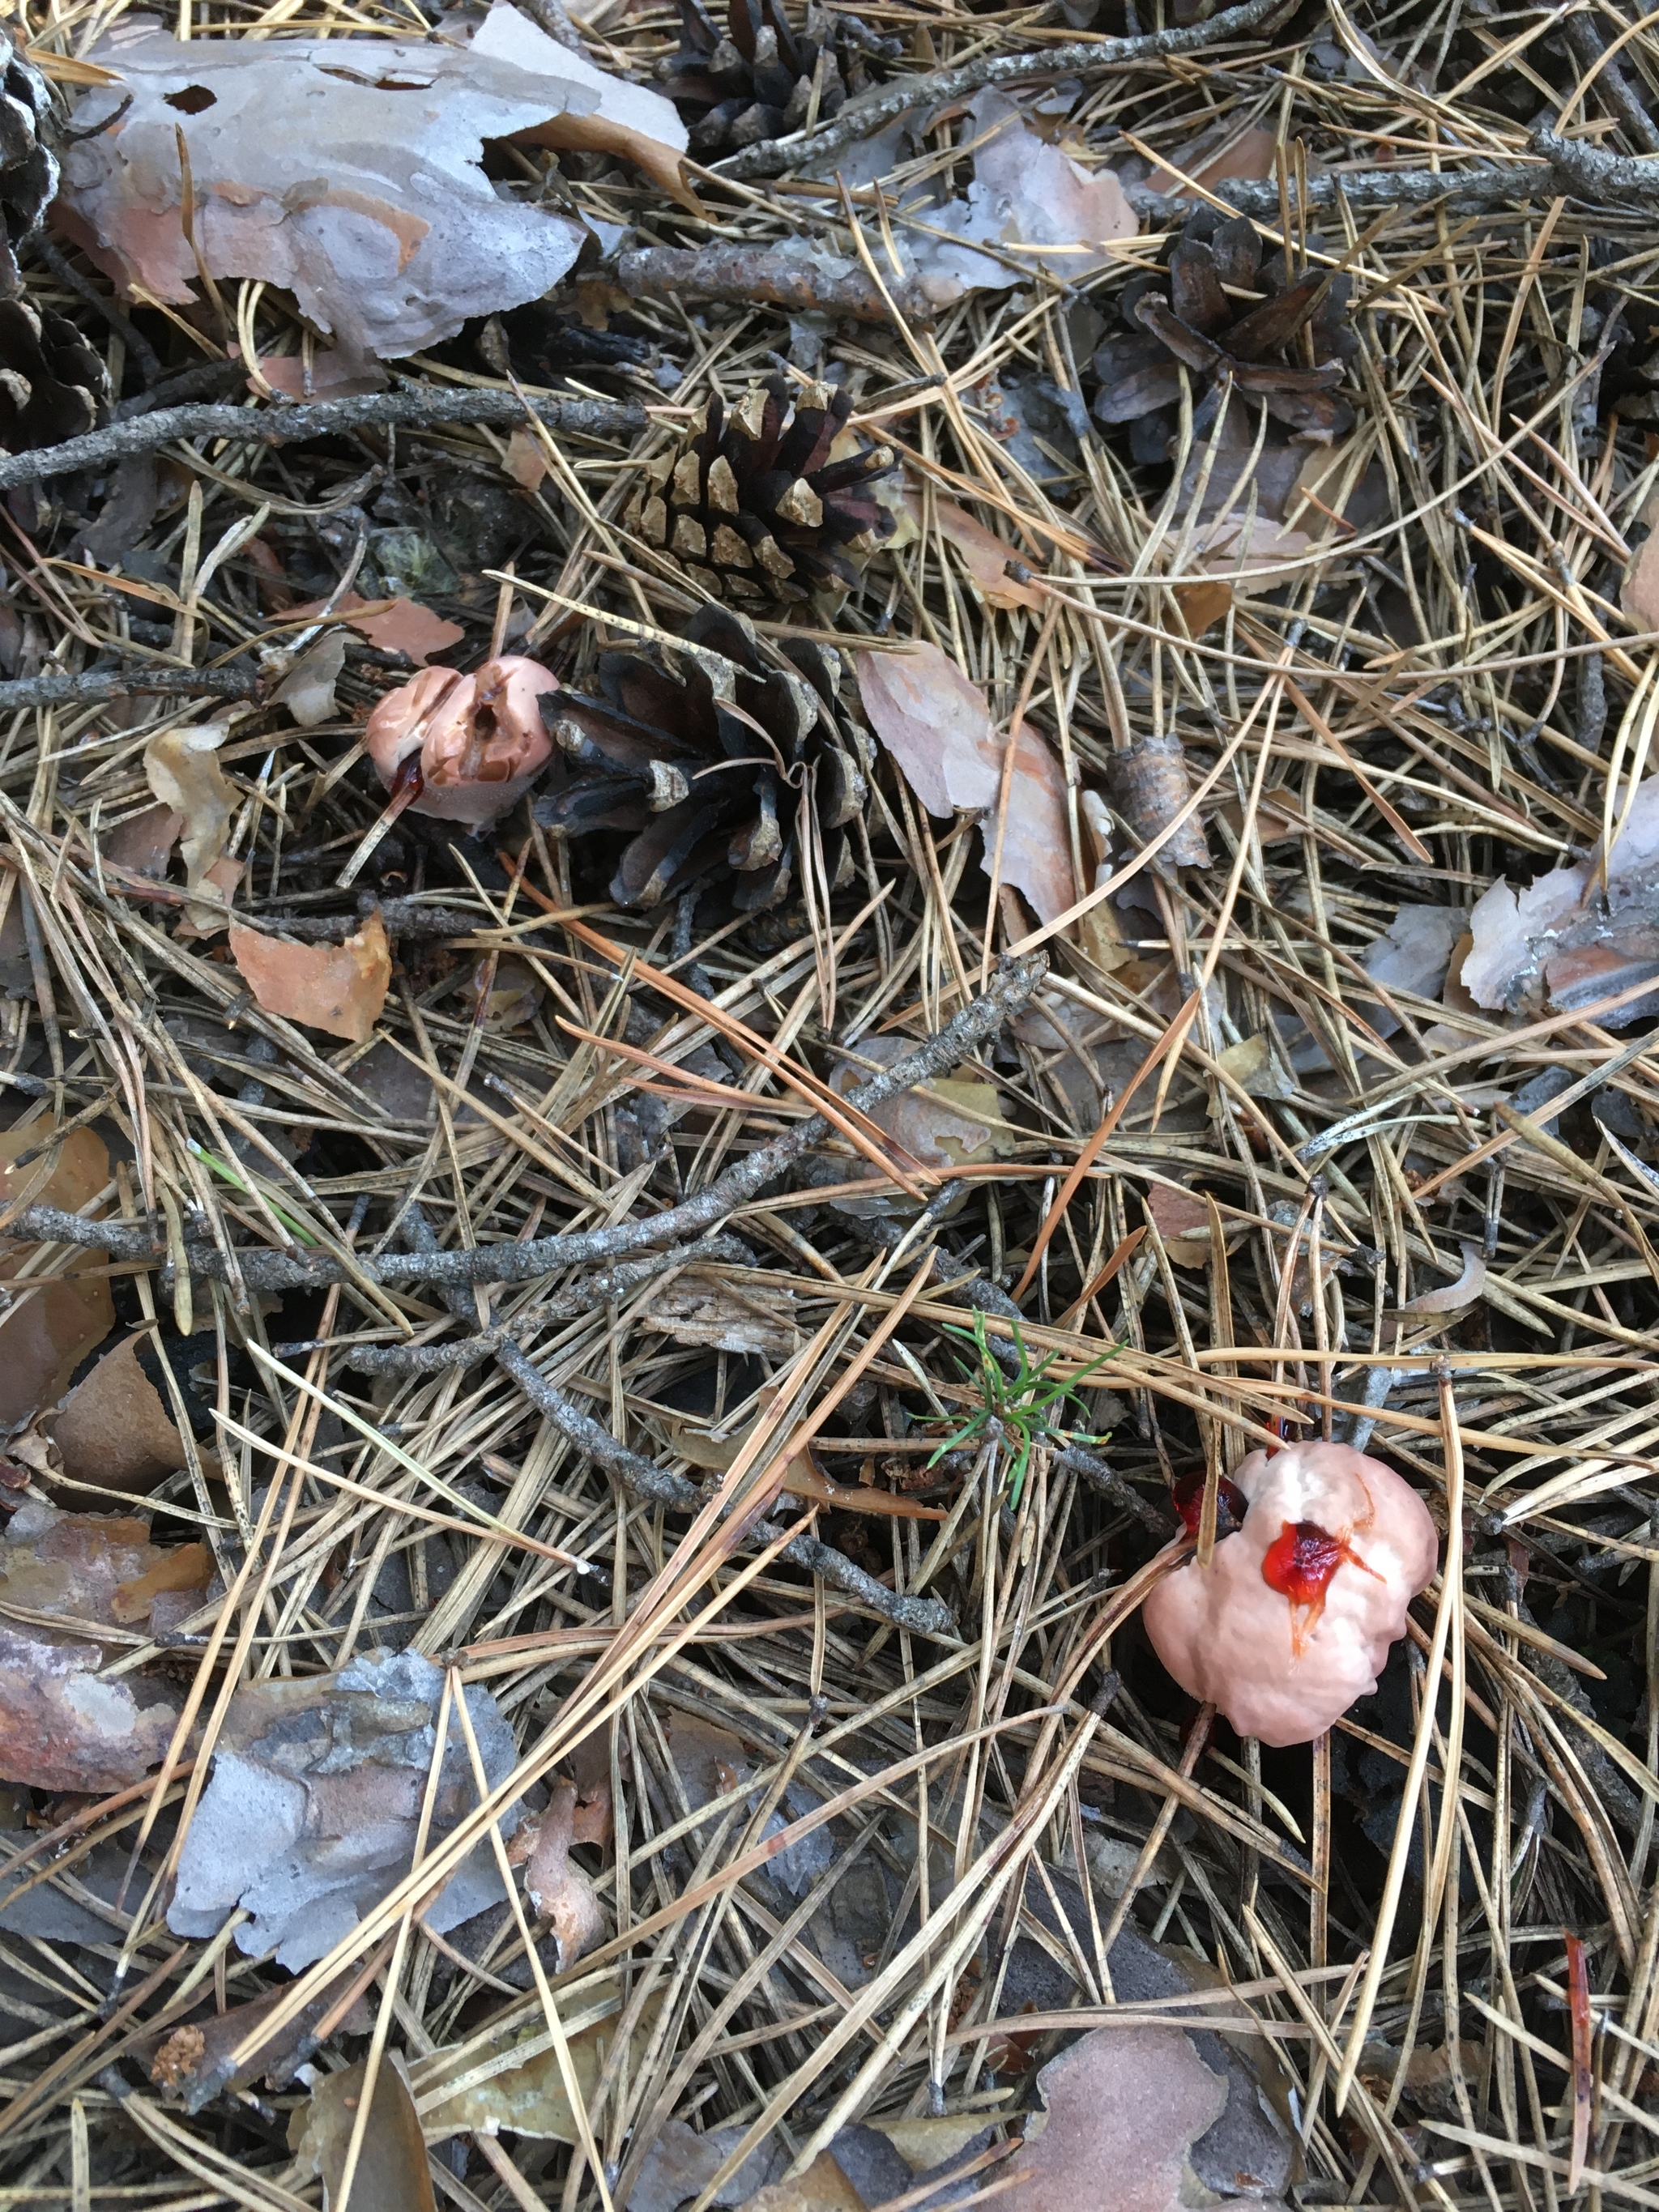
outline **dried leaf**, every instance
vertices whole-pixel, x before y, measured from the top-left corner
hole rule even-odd
[[[1218,150],[1216,132],[1206,132],[1170,157],[1170,167],[1154,169],[1146,179],[1146,189],[1167,196],[1192,198],[1194,185],[1212,191],[1221,181],[1264,181],[1274,173],[1279,141],[1274,131],[1258,126],[1244,130]],[[1223,135],[1232,129],[1230,123],[1220,126]],[[1316,163],[1309,162],[1309,174],[1315,173]]]
[[[529,427],[521,425],[510,434],[502,461],[503,471],[526,491],[534,493],[550,471],[541,438]]]
[[[206,1591],[214,1571],[214,1559],[207,1545],[198,1542],[179,1547],[137,1577],[118,1585],[110,1601],[110,1611],[115,1623],[129,1624],[149,1617],[155,1601],[162,1595]]]
[[[465,629],[408,597],[368,603],[354,592],[346,592],[337,601],[333,610],[365,639],[381,651],[402,653],[418,665],[423,665],[435,654],[446,652],[464,640]],[[319,599],[290,610],[295,618],[321,614],[326,603]]]
[[[1044,593],[1033,585],[1018,580],[1008,574],[1009,563],[1019,558],[1018,549],[980,524],[967,511],[950,500],[939,498],[934,501],[934,517],[939,532],[963,556],[974,592],[982,603],[994,609],[1040,608],[1044,603]]]
[[[292,290],[304,314],[352,361],[402,356],[453,334],[465,320],[543,296],[568,270],[586,234],[572,220],[497,196],[480,166],[484,142],[538,128],[561,114],[598,115],[603,100],[562,50],[555,70],[532,74],[488,52],[489,26],[472,51],[410,41],[226,39],[179,43],[129,17],[100,49],[122,82],[87,94],[76,109],[77,140],[65,149],[64,205],[70,229],[119,283],[170,303],[190,303],[199,266],[216,277],[261,279]],[[182,222],[181,138],[190,158],[193,205],[192,238]],[[125,100],[131,101],[118,131],[106,127]]]
[[[939,1078],[902,1093],[872,1109],[869,1119],[920,1165],[943,1168],[1010,1156],[1014,1138],[1006,1119],[1005,1102],[994,1085],[977,1080]],[[878,1035],[862,1038],[854,1048],[860,1059],[880,1067],[891,1066],[912,1048],[900,1037]],[[838,1066],[830,1077],[831,1088],[839,1097],[848,1097],[868,1078],[869,1070],[849,1060]]]
[[[897,762],[917,799],[931,815],[947,817],[958,810],[981,812],[981,839],[994,842],[1006,740],[994,730],[983,694],[937,646],[920,641],[902,653],[860,651],[855,657],[862,697],[870,724]],[[1001,880],[1023,892],[1042,922],[1051,921],[1076,902],[1063,773],[1046,743],[1027,723],[1021,729],[1012,775],[1001,857]],[[981,862],[989,874],[991,842],[985,843]]]
[[[574,1838],[579,1796],[574,1783],[561,1782],[555,1785],[549,1805],[543,1816],[526,1875],[526,1891],[538,1916],[549,1923],[557,1946],[557,1969],[562,1973],[605,1937],[605,1923],[589,1877],[568,1856]]]
[[[238,1903],[251,1916],[236,1930],[239,1947],[251,1955],[275,1948],[278,1963],[295,1972],[327,1953],[410,1870],[444,1680],[440,1668],[408,1652],[363,1654],[335,1674],[245,1684],[231,1699],[210,1779],[185,1839],[167,1924],[178,1934],[198,1937],[216,1933]],[[471,1852],[422,1916],[441,1935],[504,1897],[493,1850],[486,1842]],[[431,1833],[438,1840],[477,1803],[471,1760],[459,1726],[448,1729]],[[514,1740],[489,1692],[475,1686],[465,1692],[477,1747],[490,1787],[504,1780],[518,1758]],[[517,1827],[516,1808],[502,1817],[505,1834]]]
[[[142,1492],[187,1463],[185,1450],[168,1406],[140,1364],[139,1353],[149,1340],[142,1334],[127,1338],[104,1355],[66,1398],[49,1427],[66,1477],[111,1490]]]
[[[1195,639],[1224,617],[1233,602],[1233,587],[1230,582],[1218,581],[1175,586],[1173,594],[1190,636]]]
[[[258,356],[256,362],[259,375],[272,390],[292,400],[347,397],[381,388],[386,381],[383,373],[373,367],[354,366],[343,355],[328,348],[314,348],[308,364],[302,355]],[[247,389],[258,394],[258,386],[251,372]],[[240,350],[234,343],[228,349],[234,357]]]
[[[627,2203],[627,2212],[673,2212],[702,2192],[746,2131],[740,2124],[730,2124],[700,2135],[683,2120],[669,2119],[654,2137]],[[715,2193],[710,2202],[723,2208],[749,2205],[787,2156],[781,2145],[770,2140],[763,2143]]]
[[[380,2057],[349,2200],[355,2212],[436,2212],[433,2185],[419,2118],[397,2054],[386,2050]],[[289,2142],[302,2172],[323,2178],[325,2212],[338,2205],[340,2191],[367,2078],[367,2060],[321,2077],[307,2105],[297,2107],[289,2119]]]
[[[1263,846],[1299,840],[1304,833],[1306,822],[1297,794],[1287,786],[1273,786],[1261,793],[1255,807],[1254,819],[1256,834]],[[1246,809],[1243,801],[1232,797],[1217,810],[1217,818],[1226,821],[1238,838],[1243,838]]]
[[[173,728],[155,734],[144,747],[144,768],[149,787],[161,804],[184,815],[181,849],[189,889],[197,890],[211,867],[224,858],[225,838],[240,798],[225,776],[216,754],[228,734],[228,725],[212,723]]]
[[[1176,2028],[1094,2029],[1041,2069],[1036,2081],[1048,2116],[1040,2134],[1029,2130],[1017,2162],[1031,2175],[1003,2198],[1010,2212],[1054,2212],[1058,2206],[1109,2206],[1115,2212],[1174,2212],[1204,2199],[1188,2156],[1190,2147],[1220,2116],[1228,2102],[1228,2082],[1205,2063],[1188,2035]],[[1235,2202],[1246,2201],[1254,2177],[1241,2172]]]
[[[1634,520],[1646,526],[1649,532],[1626,570],[1620,590],[1620,606],[1641,631],[1659,631],[1659,486],[1647,495]]]
[[[0,1423],[12,1427],[60,1398],[75,1368],[113,1328],[115,1317],[109,1281],[89,1272],[106,1263],[106,1253],[94,1248],[65,1255],[74,1276],[30,1274],[33,1288],[0,1311]],[[72,1212],[82,1211],[109,1187],[111,1170],[107,1146],[91,1127],[72,1131],[52,1154],[20,1169],[10,1164],[50,1140],[50,1123],[43,1119],[0,1133],[0,1212],[27,1199]],[[15,1277],[32,1251],[9,1244],[0,1247],[0,1283]]]
[[[235,964],[264,1011],[360,1043],[368,1041],[382,1009],[391,980],[390,949],[383,921],[377,911],[367,916],[357,932],[339,945],[298,944],[232,923],[229,945]]]
[[[546,994],[538,971],[526,963],[507,957],[483,956],[480,960],[466,994],[471,1007],[470,1018],[491,1034],[502,1034],[530,1024],[540,1009]],[[480,1007],[480,994],[487,988],[487,1002]]]
[[[1029,127],[1017,106],[994,90],[984,90],[969,104],[975,142],[975,177],[965,196],[934,207],[918,198],[900,201],[900,214],[913,213],[927,229],[908,226],[898,232],[923,289],[937,306],[948,305],[970,289],[1007,289],[1044,266],[1069,283],[1112,264],[1114,243],[1136,236],[1140,226],[1117,175],[1109,168],[1087,170]],[[996,246],[996,256],[974,250],[981,245]]]
[[[823,2150],[804,2175],[766,2185],[747,2201],[747,2212],[864,2212],[865,2199],[847,2178],[830,2149]]]
[[[696,1810],[750,1781],[753,1769],[743,1743],[734,1733],[677,1710],[672,1718],[669,1736],[670,1749],[688,1806]],[[793,1894],[800,1895],[832,1863],[835,1847],[826,1827],[819,1826],[786,1847],[769,1860],[767,1872]],[[783,1808],[772,1812],[761,1832],[763,1843],[775,1838],[791,1820],[814,1809],[819,1801],[798,1782],[786,1788]],[[750,1810],[758,1809],[757,1799],[749,1800]]]
[[[578,2141],[578,2130],[558,2060],[544,2027],[504,2031],[493,2038],[434,2053],[416,2073],[417,2106],[428,2142],[472,2130],[502,2131],[569,2143]],[[618,2019],[627,1998],[622,1981],[608,1978],[586,1986],[566,2011],[565,2023],[571,2070],[584,2103],[592,2097],[616,2040]],[[659,1994],[648,2000],[629,2039],[627,2066],[635,2075],[648,2048],[663,2000]],[[525,2058],[450,2096],[445,2083],[474,2074],[483,2063],[510,2053],[516,2044],[526,2046]]]
[[[147,808],[112,829],[100,830],[97,842],[102,859],[116,867],[159,881],[165,878],[171,854],[185,824],[183,812],[163,804]]]
[[[1217,1057],[1217,1066],[1251,1096],[1270,1098],[1293,1097],[1297,1085],[1273,1051],[1267,1032],[1260,1032],[1224,1049]]]
[[[1211,1257],[1210,1212],[1207,1201],[1200,1195],[1168,1183],[1156,1182],[1150,1185],[1143,1201],[1165,1245],[1172,1263],[1183,1267],[1206,1267]],[[1229,1249],[1246,1233],[1242,1227],[1223,1233]]]
[[[215,860],[207,869],[198,889],[199,896],[196,903],[185,908],[176,925],[175,934],[181,940],[198,940],[218,935],[228,927],[230,906],[245,872],[245,862],[225,856]]]
[[[1407,903],[1400,907],[1387,933],[1370,943],[1359,956],[1369,975],[1391,991],[1397,989],[1423,999],[1437,1000],[1444,984],[1454,949],[1464,931],[1466,918],[1462,908]],[[1378,1001],[1359,997],[1358,1004],[1372,1029],[1383,1039],[1394,1035],[1401,1027],[1398,1018]]]
[[[313,729],[332,719],[337,714],[336,686],[343,665],[346,644],[343,630],[336,629],[315,642],[291,667],[271,696],[271,703],[286,707],[295,723],[302,728]]]

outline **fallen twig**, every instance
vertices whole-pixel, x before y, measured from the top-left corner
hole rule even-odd
[[[872,134],[912,109],[940,107],[988,87],[1027,82],[1047,76],[1073,75],[1192,52],[1263,27],[1287,9],[1288,0],[1245,0],[1243,3],[1197,24],[1121,39],[1094,39],[982,55],[961,65],[896,80],[848,102],[833,120],[817,130],[756,143],[718,163],[714,173],[742,180],[780,175],[811,159],[814,163]]]
[[[422,428],[453,423],[518,423],[530,415],[568,434],[612,439],[630,437],[644,428],[647,419],[641,405],[580,398],[472,388],[459,391],[409,388],[277,408],[203,404],[167,408],[107,426],[57,446],[0,458],[0,489],[96,466],[180,440],[200,438],[240,439],[276,445],[369,428]]]
[[[878,324],[890,323],[894,306],[913,324],[932,324],[933,306],[915,280],[892,278],[885,293],[857,263],[834,256],[819,261],[778,249],[714,244],[693,251],[657,246],[622,254],[617,264],[618,283],[633,296],[649,299],[672,293],[688,300],[773,304],[791,313],[818,313]]]
[[[119,670],[76,674],[46,672],[32,678],[0,683],[0,712],[68,705],[92,705],[134,696],[209,696],[237,700],[255,699],[262,688],[262,679],[253,672],[233,669],[174,669],[135,665]]]
[[[331,1257],[240,1248],[235,1257],[242,1279],[250,1289],[270,1291],[366,1279],[388,1288],[421,1280],[455,1286],[529,1280],[561,1268],[612,1261],[633,1252],[712,1229],[827,1135],[829,1124],[816,1114],[728,1169],[703,1192],[659,1215],[604,1229],[467,1249],[391,1254],[359,1262],[355,1275]],[[959,1012],[941,1030],[852,1093],[848,1104],[861,1114],[947,1071],[985,1042],[1031,998],[1048,971],[1041,953],[1002,962],[986,992]],[[151,1231],[92,1220],[49,1206],[33,1206],[21,1212],[5,1232],[19,1241],[64,1243],[106,1250],[122,1260],[160,1259],[166,1248]],[[191,1272],[209,1279],[223,1276],[228,1262],[218,1249],[194,1243],[187,1248]]]

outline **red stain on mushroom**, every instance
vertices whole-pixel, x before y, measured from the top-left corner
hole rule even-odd
[[[1176,1479],[1171,1488],[1171,1502],[1188,1532],[1196,1536],[1200,1527],[1206,1476],[1201,1473],[1194,1473]],[[1219,1479],[1218,1490],[1217,1535],[1226,1535],[1242,1526],[1247,1508],[1245,1497],[1234,1482],[1224,1476]]]
[[[1268,1586],[1290,1600],[1292,1655],[1299,1658],[1322,1613],[1332,1580],[1340,1565],[1350,1565],[1368,1574],[1375,1574],[1348,1543],[1349,1530],[1334,1535],[1313,1521],[1286,1522],[1263,1557],[1261,1574]]]
[[[505,656],[488,661],[471,677],[445,668],[428,668],[381,699],[370,717],[364,736],[365,748],[387,789],[400,797],[417,775],[420,787],[406,802],[412,812],[483,826],[495,822],[514,805],[552,755],[538,701],[558,688],[556,678],[544,665],[521,656]]]
[[[1143,1614],[1153,1647],[1171,1674],[1191,1695],[1215,1705],[1239,1732],[1278,1747],[1310,1741],[1323,1733],[1355,1700],[1373,1692],[1391,1644],[1404,1633],[1410,1600],[1432,1579],[1438,1553],[1436,1528],[1422,1498],[1393,1470],[1345,1445],[1315,1442],[1250,1455],[1234,1472],[1244,1505],[1243,1525],[1218,1542],[1207,1569],[1190,1561],[1158,1583]]]

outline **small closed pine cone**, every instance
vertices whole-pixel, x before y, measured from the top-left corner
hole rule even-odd
[[[104,362],[69,319],[39,308],[26,297],[0,298],[0,450],[15,453],[61,442],[94,428],[110,391]]]
[[[865,52],[884,52],[889,46],[822,6],[808,5],[804,33],[794,33],[775,0],[730,0],[727,32],[720,34],[698,0],[680,0],[682,45],[660,67],[665,90],[688,124],[690,150],[705,159],[803,129],[817,86],[817,120],[827,121],[867,82]]]
[[[708,605],[685,623],[679,645],[607,652],[599,659],[597,696],[562,688],[550,704],[551,733],[575,774],[572,781],[536,803],[538,820],[574,838],[606,830],[624,838],[609,894],[621,906],[646,908],[711,880],[731,877],[732,905],[746,913],[781,905],[809,867],[821,894],[850,880],[854,858],[847,830],[866,803],[873,747],[842,705],[838,661],[811,641],[784,636],[776,641],[793,668],[780,669],[763,655],[752,626],[734,611]]]
[[[1194,387],[1194,431],[1203,434],[1218,413],[1221,384],[1231,378],[1235,398],[1254,417],[1258,407],[1304,440],[1328,442],[1352,425],[1352,411],[1334,392],[1358,345],[1345,320],[1351,289],[1350,277],[1312,269],[1291,283],[1282,252],[1263,263],[1260,234],[1246,216],[1217,222],[1212,210],[1192,216],[1170,252],[1167,267],[1132,281],[1120,298],[1120,313],[1132,335],[1110,334],[1095,351],[1093,368],[1099,382],[1092,412],[1104,424],[1133,424],[1137,459],[1164,459],[1181,395],[1181,372],[1184,366]],[[1302,359],[1299,336],[1305,327],[1311,334],[1314,367]]]
[[[46,139],[52,112],[51,95],[44,76],[20,55],[11,38],[0,32],[0,297],[16,292],[21,282],[15,249],[34,231],[58,190],[60,167]]]
[[[853,555],[868,556],[892,532],[894,520],[870,488],[896,465],[890,448],[879,447],[830,459],[853,404],[847,390],[808,382],[791,396],[781,377],[752,388],[729,411],[718,393],[712,394],[679,445],[651,461],[624,518],[624,526],[663,551],[709,594],[756,605],[845,593],[859,581]]]

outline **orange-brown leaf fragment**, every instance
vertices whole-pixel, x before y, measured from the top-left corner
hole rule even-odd
[[[137,1357],[145,1340],[143,1333],[125,1339],[106,1353],[67,1396],[50,1430],[67,1477],[110,1490],[140,1492],[187,1463],[184,1445],[167,1405]]]
[[[370,602],[354,592],[346,592],[336,602],[334,610],[369,643],[380,650],[403,653],[416,664],[422,666],[435,654],[444,653],[462,641],[465,631],[416,600],[403,597]],[[290,610],[295,617],[319,615],[326,603],[319,599]]]
[[[349,2199],[355,2212],[435,2212],[435,2201],[420,2119],[394,2054],[387,2051],[379,2065]],[[364,2087],[368,2062],[362,2060],[319,2081],[307,2105],[298,2106],[289,2121],[289,2142],[305,2172],[321,2174],[326,2212],[336,2212]]]
[[[94,1249],[65,1255],[70,1274],[50,1273],[32,1295],[0,1311],[0,1423],[15,1425],[58,1400],[76,1367],[114,1326],[114,1311],[108,1279],[89,1273],[106,1261],[106,1252]],[[10,1164],[50,1140],[50,1123],[43,1119],[0,1133],[0,1210],[32,1201],[76,1212],[85,1208],[108,1184],[111,1164],[106,1142],[90,1127],[71,1132],[58,1150],[55,1163],[50,1152],[19,1169]],[[0,1280],[15,1274],[35,1255],[31,1248],[10,1245],[0,1254]]]
[[[526,1877],[526,1892],[538,1917],[547,1922],[557,1944],[560,1972],[565,1971],[604,1937],[605,1923],[589,1878],[568,1856],[574,1834],[578,1800],[574,1783],[562,1781],[556,1785],[532,1851]]]
[[[205,1543],[195,1542],[174,1548],[143,1575],[118,1585],[112,1597],[109,1609],[116,1623],[130,1623],[147,1617],[155,1597],[166,1592],[205,1589],[215,1567],[211,1553]]]
[[[902,653],[860,651],[856,657],[861,697],[870,724],[898,764],[918,799],[931,815],[947,817],[957,811],[981,812],[987,874],[996,840],[1007,736],[994,726],[983,693],[939,647],[921,641]],[[1000,881],[1020,890],[1045,923],[1056,918],[1075,901],[1064,775],[1055,755],[1028,723],[1021,728],[1010,775],[1000,854]]]
[[[368,1040],[381,1012],[392,977],[389,944],[380,915],[371,913],[357,933],[339,946],[300,945],[233,923],[229,944],[234,962],[260,1006],[267,1012],[358,1043]]]

